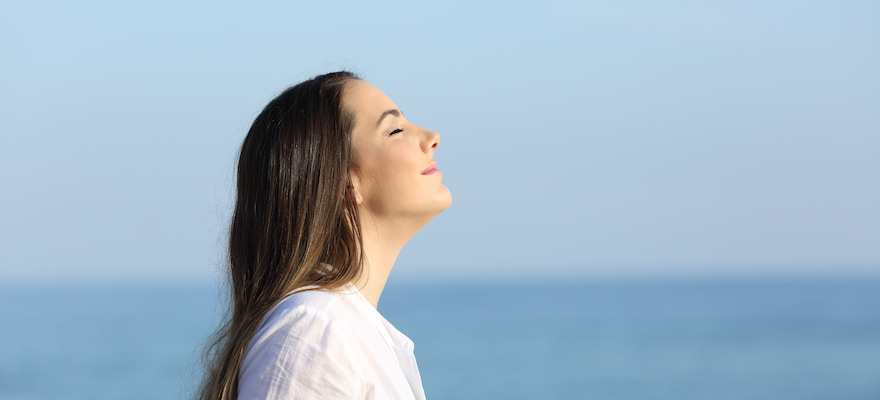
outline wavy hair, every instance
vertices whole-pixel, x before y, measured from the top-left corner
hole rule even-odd
[[[341,103],[346,82],[360,78],[349,72],[342,71],[318,76],[289,88],[270,102],[254,121],[242,145],[238,161],[236,200],[229,236],[228,282],[231,305],[224,322],[217,331],[205,352],[206,376],[198,396],[200,400],[236,400],[238,392],[238,375],[248,345],[268,311],[294,290],[306,287],[337,288],[357,279],[363,271],[362,241],[356,204],[351,192],[351,173],[353,165],[351,135],[355,116]]]

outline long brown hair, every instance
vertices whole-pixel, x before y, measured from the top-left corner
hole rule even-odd
[[[238,375],[248,345],[268,311],[293,290],[307,286],[335,288],[354,280],[362,273],[362,243],[356,205],[350,192],[352,163],[351,134],[354,123],[353,113],[345,109],[342,100],[345,83],[358,78],[351,73],[343,71],[319,76],[289,88],[269,103],[253,123],[242,145],[237,168],[237,196],[229,237],[229,283],[231,311],[206,350],[205,362],[207,373],[199,396],[201,400],[236,400],[238,392]]]

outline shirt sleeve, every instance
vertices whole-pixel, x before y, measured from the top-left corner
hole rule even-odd
[[[344,334],[325,313],[309,309],[300,309],[292,312],[259,331],[245,357],[239,377],[239,400],[281,399],[288,400],[311,399],[364,399],[366,394],[363,381],[354,365]]]

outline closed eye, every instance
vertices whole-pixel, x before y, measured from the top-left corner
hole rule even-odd
[[[397,129],[396,129],[389,134],[390,135],[392,135],[403,132],[404,130],[399,128]]]

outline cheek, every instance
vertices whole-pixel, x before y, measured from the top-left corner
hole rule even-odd
[[[386,191],[393,192],[402,195],[414,190],[417,183],[418,173],[418,161],[414,160],[408,153],[397,147],[390,147],[388,151],[377,154],[375,169],[376,173],[373,177],[379,185],[383,187]]]
[[[361,179],[363,183],[365,195],[369,196],[372,202],[379,203],[374,205],[382,208],[399,206],[416,196],[420,192],[421,186],[419,171],[421,160],[409,152],[402,146],[389,146],[383,151],[375,151],[369,154],[370,158],[364,157],[361,161]]]

